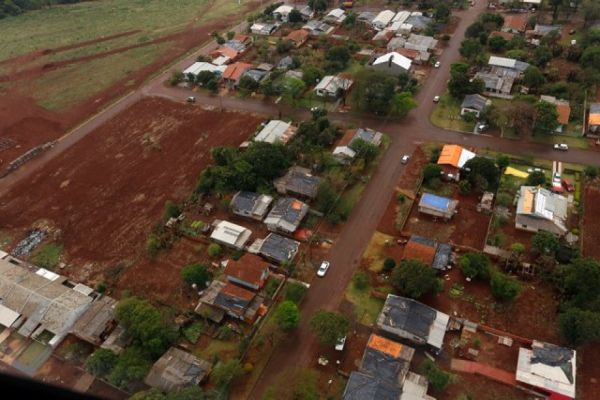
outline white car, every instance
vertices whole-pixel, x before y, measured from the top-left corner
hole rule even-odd
[[[407,164],[410,158],[410,156],[405,154],[405,155],[402,156],[401,161],[402,164]]]
[[[554,144],[554,150],[567,151],[569,149],[567,144],[563,143],[559,143],[561,144]]]
[[[335,347],[335,350],[338,351],[343,351],[345,345],[346,337],[346,336],[343,337],[337,340]]]
[[[322,277],[324,277],[328,270],[330,266],[330,263],[327,261],[323,261],[320,266],[317,272],[317,276]]]
[[[436,96],[433,98],[433,102],[435,103],[438,103],[440,100],[440,96]]]
[[[189,103],[194,103],[196,102],[196,98],[194,96],[190,96],[185,100]]]
[[[434,68],[439,68],[441,65],[440,61],[438,61],[434,64]]]

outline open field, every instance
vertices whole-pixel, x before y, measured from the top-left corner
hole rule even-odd
[[[596,187],[589,184],[586,188],[584,196],[584,206],[583,229],[583,255],[587,257],[593,257],[600,260],[600,246],[598,246],[598,238],[600,234],[600,205],[598,201],[600,197],[600,190]]]
[[[106,266],[119,266],[120,271],[130,264],[144,267],[133,279],[132,289],[146,288],[159,289],[148,285],[148,281],[169,282],[169,287],[162,295],[177,295],[180,286],[179,271],[168,262],[150,262],[145,255],[145,240],[152,226],[160,219],[166,199],[181,199],[189,195],[201,171],[211,162],[210,149],[217,146],[237,146],[249,136],[262,119],[255,115],[206,111],[199,107],[179,104],[150,97],[137,103],[76,144],[62,156],[51,161],[47,168],[37,173],[29,182],[21,184],[1,199],[0,216],[4,230],[3,235],[18,241],[34,222],[42,219],[60,231],[57,242],[64,247],[63,255],[71,266],[62,271],[78,280],[93,281],[101,278]]]

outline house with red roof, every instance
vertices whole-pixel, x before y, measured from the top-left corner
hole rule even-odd
[[[253,67],[253,65],[248,63],[240,62],[235,62],[235,63],[228,65],[224,72],[222,76],[224,82],[226,86],[230,88],[234,88],[238,85],[240,80],[244,73]]]
[[[258,290],[262,288],[268,279],[269,273],[269,264],[260,257],[246,252],[239,260],[229,260],[225,269],[224,274],[227,281],[252,290]]]

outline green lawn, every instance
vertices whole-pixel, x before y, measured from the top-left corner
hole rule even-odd
[[[354,305],[354,310],[357,321],[362,324],[367,326],[371,326],[375,324],[378,315],[383,307],[384,301],[380,299],[371,296],[370,292],[372,288],[368,287],[362,290],[356,289],[353,283],[351,281],[346,290],[345,295],[346,299]]]
[[[49,243],[42,246],[31,258],[31,262],[37,266],[51,270],[55,268],[58,264],[63,250],[62,246],[53,243]]]
[[[432,123],[437,126],[445,129],[471,133],[475,127],[475,123],[470,123],[463,120],[460,114],[460,101],[452,98],[447,92],[440,96],[440,100],[434,108],[434,110],[430,118]]]
[[[576,137],[564,135],[533,135],[532,140],[537,143],[541,143],[551,145],[561,143],[565,143],[569,145],[569,147],[583,149],[589,149],[589,143],[587,139],[580,137]]]

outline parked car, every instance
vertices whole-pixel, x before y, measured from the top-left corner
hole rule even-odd
[[[186,102],[190,103],[194,103],[196,102],[196,98],[193,96],[189,96],[188,98],[187,96]]]
[[[435,103],[438,103],[440,100],[440,96],[436,96],[433,98],[433,102]]]
[[[565,151],[567,151],[569,149],[567,144],[563,143],[559,143],[561,144],[554,144],[554,150]]]
[[[561,182],[563,187],[569,192],[571,192],[575,191],[575,188],[572,182],[568,179],[564,178]]]
[[[323,261],[320,266],[317,272],[317,276],[322,277],[324,277],[328,270],[330,266],[330,263],[327,261]]]
[[[335,347],[335,350],[339,351],[343,351],[343,350],[345,346],[346,336],[343,337],[337,340]]]
[[[405,155],[402,156],[401,161],[402,164],[407,164],[410,158],[410,156],[405,154]]]
[[[441,65],[440,61],[436,61],[434,65],[434,68],[439,68]]]

